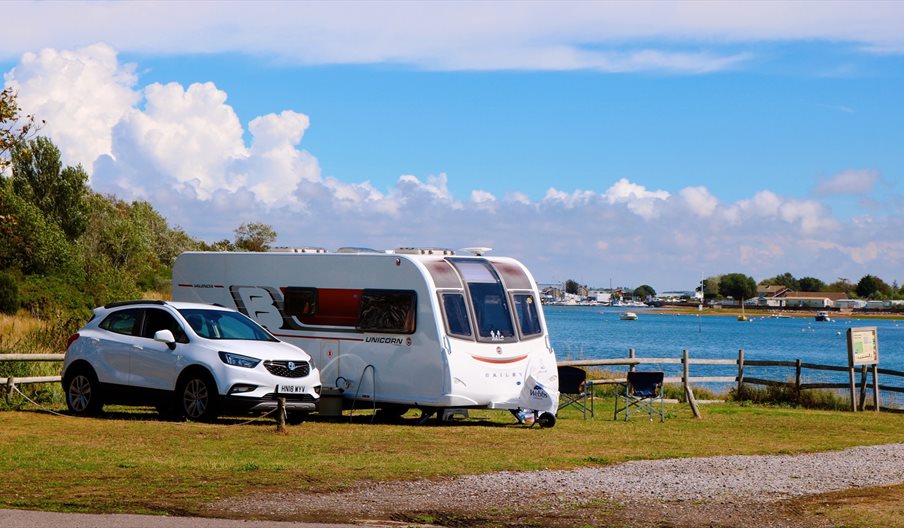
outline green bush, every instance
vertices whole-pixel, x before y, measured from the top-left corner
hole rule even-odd
[[[18,310],[20,305],[19,296],[19,290],[17,282],[11,274],[4,272],[0,272],[0,313],[15,314]]]
[[[59,277],[51,276],[30,275],[25,278],[20,289],[21,306],[27,309],[32,314],[43,319],[76,317],[83,319],[90,315],[90,310],[93,306],[90,298],[84,287],[72,284]]]

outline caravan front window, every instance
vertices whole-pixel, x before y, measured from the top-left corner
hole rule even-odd
[[[470,338],[472,334],[471,326],[465,301],[464,295],[460,293],[446,293],[442,294],[443,308],[446,316],[447,330],[450,335]]]
[[[511,342],[517,339],[515,333],[507,296],[502,284],[496,273],[486,260],[479,259],[449,259],[458,270],[466,283],[477,326],[478,339],[482,341],[501,342]]]

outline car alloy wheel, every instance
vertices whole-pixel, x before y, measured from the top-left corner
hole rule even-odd
[[[72,378],[69,384],[68,399],[70,408],[74,413],[83,414],[89,409],[93,395],[93,390],[91,381],[84,374],[78,374]]]
[[[204,380],[196,378],[192,378],[187,382],[182,393],[183,407],[185,414],[187,418],[196,420],[204,418],[206,416],[210,403],[210,392],[208,387]]]

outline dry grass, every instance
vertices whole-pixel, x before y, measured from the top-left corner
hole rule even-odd
[[[18,314],[14,315],[0,314],[0,350],[11,349],[16,348],[18,344],[27,340],[29,336],[42,331],[46,331],[49,326],[46,322],[28,315],[26,311],[21,310]]]
[[[800,500],[803,510],[808,514],[830,519],[834,526],[849,528],[870,528],[874,527],[893,528],[904,528],[904,485],[854,489],[810,497]],[[864,465],[864,471],[868,471],[868,465]]]
[[[362,416],[355,422],[314,421],[290,428],[288,434],[276,435],[271,421],[248,425],[197,425],[159,421],[153,411],[117,409],[100,419],[80,419],[27,412],[0,412],[0,474],[4,474],[4,486],[0,490],[0,507],[111,512],[115,511],[202,514],[210,501],[270,489],[288,492],[342,490],[361,480],[390,480],[440,477],[499,471],[590,466],[630,460],[737,454],[795,453],[839,449],[863,443],[890,443],[904,438],[904,424],[898,415],[830,412],[724,404],[705,406],[703,420],[693,420],[686,405],[669,405],[666,423],[644,421],[611,422],[611,401],[598,403],[596,420],[582,420],[577,412],[567,408],[552,430],[515,426],[506,412],[473,412],[471,421],[442,425],[369,425]]]

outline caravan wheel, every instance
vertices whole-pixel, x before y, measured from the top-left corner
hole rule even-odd
[[[538,423],[541,428],[550,428],[555,426],[556,422],[556,416],[549,412],[545,412],[540,415],[538,419]]]
[[[383,423],[397,423],[401,421],[404,414],[409,410],[408,406],[393,404],[383,404],[377,411],[376,416],[376,420]]]
[[[428,407],[424,408],[419,409],[421,413],[419,418],[417,420],[417,425],[425,425],[430,419],[437,412],[437,408],[431,408]]]

